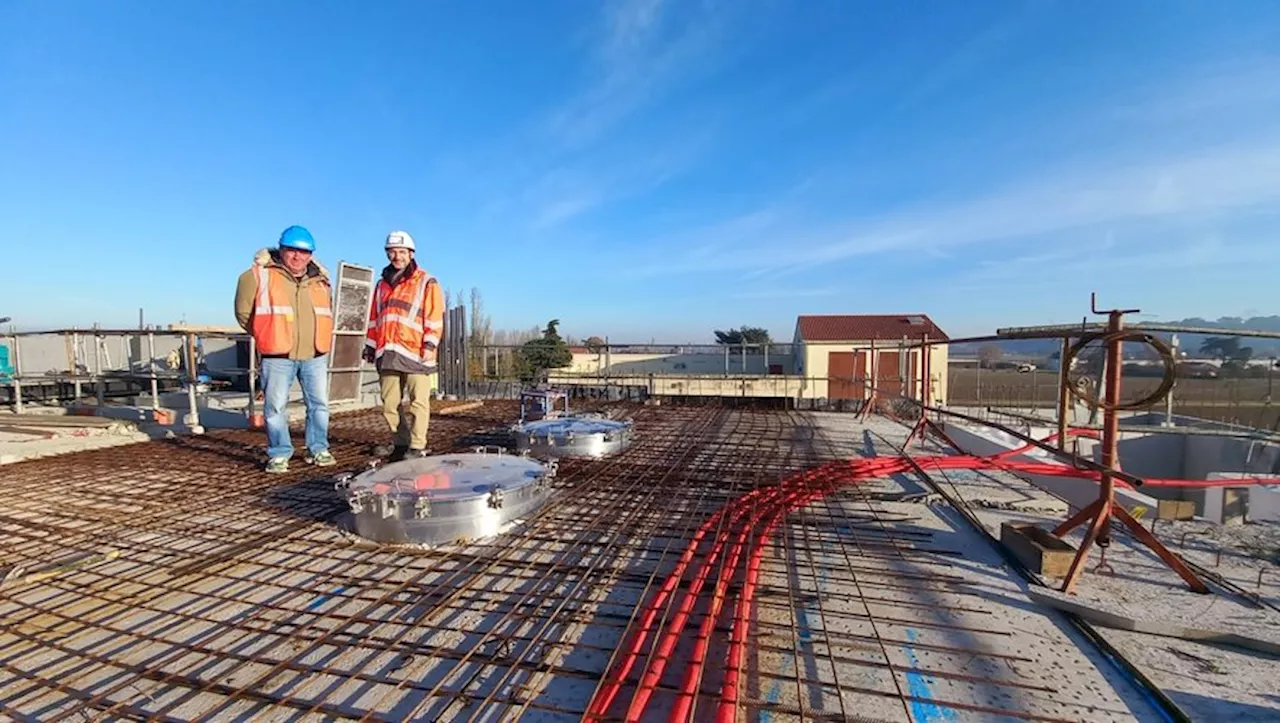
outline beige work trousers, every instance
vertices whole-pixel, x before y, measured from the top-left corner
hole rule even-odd
[[[430,411],[429,401],[430,389],[430,379],[428,374],[411,374],[396,372],[382,372],[379,377],[383,416],[394,435],[395,444],[417,450],[426,450]],[[410,399],[409,410],[412,417],[412,425],[407,419],[401,402],[406,396]]]

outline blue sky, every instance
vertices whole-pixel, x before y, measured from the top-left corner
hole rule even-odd
[[[480,288],[498,327],[524,328],[558,316],[566,332],[625,341],[712,341],[711,329],[760,324],[789,339],[797,313],[928,313],[953,335],[988,332],[998,326],[1077,321],[1095,289],[1105,304],[1142,308],[1148,319],[1280,313],[1280,2],[861,2],[850,0],[623,0],[619,2],[80,2],[4,0],[0,2],[0,238],[6,270],[0,285],[0,311],[26,327],[135,323],[140,306],[154,322],[230,323],[235,276],[288,224],[306,224],[318,238],[320,260],[382,265],[381,241],[395,227],[415,234],[420,261],[452,289]]]

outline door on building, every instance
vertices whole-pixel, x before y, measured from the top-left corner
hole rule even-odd
[[[866,352],[828,352],[828,399],[865,399],[866,362]]]
[[[882,398],[890,398],[899,396],[903,394],[903,381],[900,368],[900,351],[881,351],[878,358],[876,374],[878,394]]]

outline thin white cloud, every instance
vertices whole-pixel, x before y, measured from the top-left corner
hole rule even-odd
[[[826,297],[841,293],[842,289],[828,286],[820,287],[802,287],[753,289],[727,294],[724,298],[739,300],[781,300]],[[849,291],[849,288],[842,291]]]
[[[931,66],[928,74],[906,91],[892,110],[896,113],[917,105],[942,89],[990,65],[1007,52],[1015,39],[1041,20],[1048,6],[1040,3],[1029,3],[1011,12],[1003,13],[997,21],[974,36],[965,40],[955,51],[941,58]]]
[[[977,271],[960,274],[944,284],[951,291],[1027,288],[1039,289],[1065,285],[1078,285],[1083,279],[1092,284],[1105,284],[1128,278],[1132,287],[1149,287],[1160,278],[1167,284],[1179,285],[1185,273],[1204,281],[1213,273],[1239,274],[1245,267],[1269,266],[1280,262],[1280,243],[1264,240],[1229,242],[1220,233],[1210,232],[1181,241],[1147,244],[1140,248],[1103,254],[1096,249],[1086,247],[1036,256],[1018,257]]]
[[[662,149],[652,149],[648,155],[629,163],[607,164],[593,161],[580,166],[566,165],[551,168],[522,195],[529,209],[533,229],[543,229],[567,222],[602,205],[619,201],[657,188],[690,168],[702,152],[701,140],[694,136],[677,141]]]
[[[679,9],[684,15],[677,26],[661,0],[626,0],[608,7],[604,14],[592,77],[584,90],[564,104],[552,118],[551,129],[554,136],[568,148],[581,148],[595,141],[609,129],[645,107],[679,84],[689,82],[707,72],[714,65],[713,58],[722,34],[719,19],[708,3],[679,3]]]
[[[1120,167],[1101,165],[1086,171],[1072,171],[1007,187],[1001,191],[957,203],[911,208],[865,218],[825,224],[810,224],[796,214],[776,219],[766,228],[740,234],[717,227],[687,234],[684,239],[667,239],[692,250],[672,253],[659,265],[636,269],[636,273],[659,274],[728,271],[781,273],[872,255],[907,250],[941,253],[973,244],[1038,237],[1112,223],[1148,221],[1252,209],[1280,205],[1280,138],[1260,143],[1223,147],[1197,154]]]
[[[1146,123],[1223,116],[1243,111],[1247,114],[1274,107],[1280,100],[1280,56],[1265,56],[1231,60],[1213,64],[1198,70],[1188,77],[1159,81],[1147,87],[1137,89],[1126,101],[1111,109],[1110,115],[1117,120]]]

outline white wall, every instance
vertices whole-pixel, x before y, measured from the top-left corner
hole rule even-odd
[[[1226,473],[1259,474],[1280,473],[1280,444],[1242,438],[1223,437],[1204,435],[1187,435],[1184,475],[1189,479],[1208,479],[1210,474],[1217,472]]]
[[[637,353],[580,353],[573,354],[573,362],[568,373],[594,375],[603,372],[613,375],[673,374],[684,375],[706,374],[723,376],[726,372],[726,357],[724,353],[647,354]],[[783,374],[791,374],[794,367],[793,356],[785,353],[748,353],[744,356],[739,352],[729,351],[727,374],[765,375],[767,371],[766,362],[770,366],[781,365]]]
[[[20,337],[0,337],[0,344],[10,347],[10,361],[19,367],[23,375],[67,374],[71,372],[74,356],[69,356],[69,335],[40,334]],[[145,371],[151,360],[151,352],[146,332],[127,337],[119,336],[104,337],[105,352],[100,357],[95,353],[96,343],[91,333],[80,334],[79,363],[91,373],[97,372],[100,358],[102,371]],[[205,338],[203,342],[205,355],[211,369],[231,368],[235,363],[234,340],[219,338]],[[182,349],[184,339],[179,335],[157,332],[154,336],[155,361],[163,368],[165,360],[171,352]],[[16,364],[13,350],[16,345],[20,356]]]

